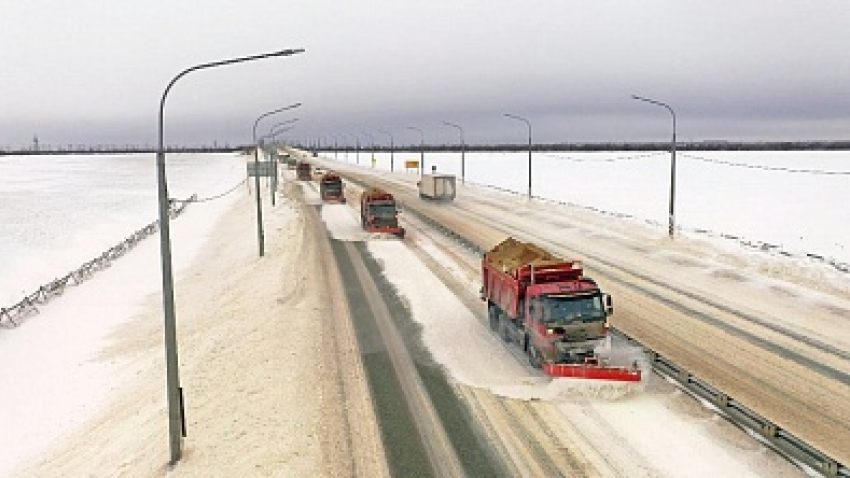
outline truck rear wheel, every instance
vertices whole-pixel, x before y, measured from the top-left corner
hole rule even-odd
[[[510,323],[509,325],[510,319],[504,314],[499,314],[500,319],[499,322],[499,334],[504,342],[511,342],[512,338],[509,331]]]
[[[490,328],[494,333],[498,334],[499,330],[499,311],[492,303],[488,303],[488,316],[489,320]]]

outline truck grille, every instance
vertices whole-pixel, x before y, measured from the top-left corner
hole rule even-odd
[[[397,219],[375,218],[373,224],[375,227],[382,228],[393,228],[397,227]]]

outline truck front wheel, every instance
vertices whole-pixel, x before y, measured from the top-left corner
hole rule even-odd
[[[536,347],[530,344],[529,343],[527,351],[529,359],[529,362],[532,367],[536,369],[541,369],[543,362],[540,353]]]

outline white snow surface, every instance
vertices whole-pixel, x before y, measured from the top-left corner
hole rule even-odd
[[[81,427],[122,391],[132,377],[125,364],[107,363],[97,360],[98,355],[110,343],[110,335],[136,315],[143,299],[152,294],[160,294],[162,289],[158,234],[143,241],[134,249],[81,285],[68,288],[64,295],[39,308],[40,312],[13,329],[0,331],[0,388],[3,404],[0,408],[3,442],[0,448],[0,476],[6,476],[20,464],[33,458],[52,444]],[[221,200],[199,205],[190,205],[181,216],[171,222],[172,262],[176,279],[192,261],[204,243],[217,219],[231,206],[235,197],[226,197]]]

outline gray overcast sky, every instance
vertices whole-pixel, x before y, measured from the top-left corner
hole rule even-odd
[[[271,117],[260,124],[261,133],[280,121],[299,116],[298,126],[287,137],[305,139],[371,133],[379,143],[389,139],[377,129],[391,130],[398,144],[418,144],[420,134],[405,127],[422,127],[427,143],[457,142],[457,131],[439,123],[445,120],[463,125],[468,143],[525,142],[526,125],[502,116],[506,112],[526,117],[534,124],[534,142],[665,140],[670,136],[670,115],[662,108],[630,99],[633,93],[669,103],[676,110],[680,140],[850,139],[850,1],[776,0],[631,1],[623,0],[454,0],[286,1],[236,0],[0,0],[0,147],[28,146],[36,133],[43,144],[155,144],[159,98],[172,76],[195,64],[289,48],[306,48],[302,55],[195,72],[181,79],[168,95],[165,126],[167,143],[249,143],[254,119],[264,112],[296,102],[305,104],[298,111]]]

